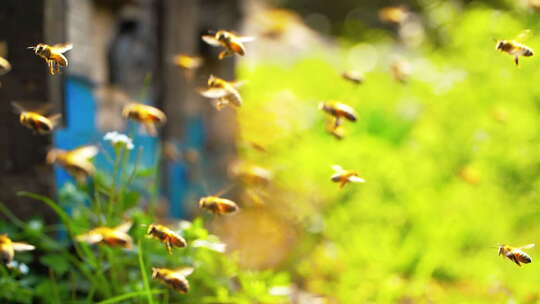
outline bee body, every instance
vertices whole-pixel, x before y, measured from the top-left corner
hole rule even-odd
[[[410,13],[407,7],[403,6],[389,6],[391,7],[386,7],[379,10],[379,19],[384,22],[396,24],[401,24],[405,22],[409,17]]]
[[[179,54],[174,57],[174,63],[179,67],[186,70],[193,70],[198,68],[202,65],[203,61],[204,60],[200,57],[195,56],[191,56],[184,54]]]
[[[176,270],[164,268],[152,268],[152,278],[155,280],[159,280],[173,289],[179,293],[184,294],[188,292],[190,287],[189,282],[186,277],[193,272],[193,268],[188,267]]]
[[[0,75],[3,75],[11,71],[12,67],[8,60],[0,56]]]
[[[177,247],[181,248],[187,246],[187,242],[179,235],[170,229],[162,225],[155,224],[151,224],[147,231],[147,236],[153,238],[157,239],[165,245],[167,249],[169,254],[172,254],[172,248]]]
[[[48,134],[53,130],[56,125],[57,121],[60,117],[60,115],[52,116],[54,117],[49,118],[37,113],[33,112],[22,112],[20,115],[20,123],[24,126],[32,130],[37,133],[42,134]]]
[[[11,263],[14,257],[15,253],[15,252],[12,246],[12,241],[5,235],[0,235],[0,252],[1,262],[5,265]]]
[[[512,247],[507,245],[503,245],[499,246],[499,250],[498,251],[499,255],[502,255],[506,257],[515,263],[519,266],[521,266],[521,263],[526,264],[530,263],[532,262],[532,258],[525,252],[522,250],[525,249],[534,247],[534,244],[530,244],[522,247]]]
[[[342,78],[353,83],[354,84],[358,85],[362,84],[364,80],[361,73],[360,73],[356,71],[348,71],[341,74]]]
[[[404,84],[407,83],[409,78],[411,74],[411,66],[408,61],[402,60],[398,60],[391,65],[390,68],[391,73],[394,79],[400,83]]]
[[[214,196],[207,196],[209,197],[204,197],[200,199],[199,203],[199,207],[206,209],[215,214],[228,214],[233,213],[239,210],[239,208],[237,204],[231,200],[226,199]]]

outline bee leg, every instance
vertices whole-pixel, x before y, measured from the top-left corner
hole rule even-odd
[[[334,129],[337,129],[341,124],[341,119],[340,117],[336,117],[334,123]]]
[[[49,70],[49,72],[52,76],[53,75],[55,74],[53,64],[53,62],[49,60],[47,62]]]
[[[514,63],[515,61],[516,66],[519,66],[519,56],[515,56],[514,59]]]
[[[220,52],[219,57],[218,55],[219,60],[223,60],[226,57],[230,56],[232,54],[227,50],[223,50],[225,51]]]
[[[165,245],[169,255],[173,254],[172,253],[172,249],[171,245],[169,241],[165,241]]]
[[[157,136],[157,130],[154,124],[152,123],[146,123],[145,122],[144,127],[149,135],[154,137]]]

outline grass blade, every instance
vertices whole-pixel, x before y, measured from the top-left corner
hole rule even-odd
[[[139,263],[141,274],[143,278],[144,285],[145,291],[147,295],[148,301],[149,304],[154,304],[153,299],[152,292],[151,292],[147,273],[142,252],[142,247],[140,239],[138,242],[138,253]]]
[[[118,303],[128,299],[143,296],[147,294],[151,295],[154,294],[160,294],[166,292],[163,290],[142,290],[144,291],[140,291],[132,292],[128,293],[108,299],[97,303],[98,304],[109,304]]]

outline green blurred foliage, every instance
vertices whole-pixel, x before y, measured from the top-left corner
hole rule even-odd
[[[440,27],[444,40],[442,45],[426,42],[413,49],[393,41],[391,35],[377,30],[364,32],[362,36],[375,38],[361,42],[342,39],[342,51],[314,51],[312,58],[304,58],[291,65],[262,63],[242,66],[239,77],[250,81],[243,91],[246,100],[245,107],[238,113],[242,140],[258,142],[267,148],[268,154],[246,149],[241,152],[244,159],[275,169],[276,177],[269,208],[281,210],[284,217],[305,232],[290,260],[285,262],[301,288],[327,297],[329,303],[525,303],[537,303],[540,296],[540,266],[537,262],[520,267],[497,255],[496,246],[502,243],[518,246],[538,242],[540,233],[540,209],[538,191],[540,180],[540,85],[540,62],[537,57],[522,58],[520,67],[515,66],[510,55],[495,51],[495,39],[511,39],[525,28],[540,32],[540,19],[530,11],[502,11],[476,4],[463,11],[450,7],[445,13],[451,16]],[[317,109],[318,102],[330,99],[344,101],[357,109],[360,117],[357,123],[346,122],[347,137],[340,142],[325,132],[326,115]],[[351,184],[341,191],[330,180],[332,163],[356,170],[368,181],[364,184]],[[391,76],[390,66],[397,57],[411,63],[412,72],[406,84],[397,83]],[[358,87],[341,79],[340,73],[352,67],[365,72],[365,83]],[[540,42],[537,35],[526,43],[537,50]],[[530,251],[532,258],[539,256],[537,248]]]

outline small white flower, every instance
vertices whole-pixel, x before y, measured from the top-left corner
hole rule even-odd
[[[191,228],[192,227],[192,223],[188,221],[184,220],[182,220],[179,222],[179,226],[180,230],[186,230]]]
[[[105,133],[104,140],[109,141],[111,142],[113,146],[118,147],[120,147],[125,146],[128,150],[132,150],[134,147],[134,145],[131,138],[130,139],[127,135],[117,132],[118,131],[115,131],[111,132]]]
[[[29,272],[29,268],[26,264],[22,263],[20,263],[19,266],[19,271],[23,274],[27,274]]]
[[[22,274],[26,274],[29,272],[29,268],[26,264],[22,263],[20,263],[14,260],[7,264],[6,267],[10,269],[15,269]]]

